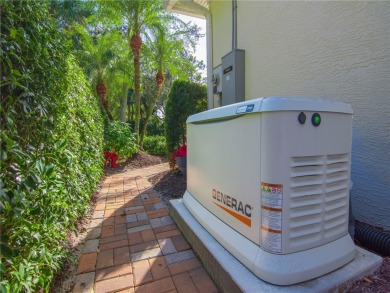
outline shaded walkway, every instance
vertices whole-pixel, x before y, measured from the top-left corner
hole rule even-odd
[[[78,267],[75,285],[73,292],[187,292],[218,292],[217,288],[169,215],[167,207],[161,200],[146,178],[169,169],[168,163],[158,165],[107,176],[104,181],[99,192],[96,206]]]

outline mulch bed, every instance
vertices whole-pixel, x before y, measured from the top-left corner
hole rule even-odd
[[[109,167],[105,167],[105,173],[106,175],[122,173],[126,171],[131,170],[142,168],[167,162],[168,162],[167,158],[165,157],[150,155],[142,151],[140,151],[136,154],[135,154],[130,158],[126,160],[118,161],[117,166],[114,168]]]
[[[354,283],[351,288],[345,292],[352,293],[364,293],[368,292],[377,293],[390,293],[390,257],[385,257],[382,264],[373,274],[355,282]]]
[[[167,204],[171,198],[172,199],[181,198],[186,190],[186,178],[178,169],[166,171],[149,178],[148,180],[154,185],[154,189],[158,192],[165,203]]]
[[[72,257],[56,275],[52,283],[50,292],[54,293],[61,292],[71,292],[74,282],[78,261],[81,255],[80,240],[88,227],[93,211],[94,204],[96,200],[94,196],[91,201],[91,209],[88,215],[77,223],[77,235],[74,233],[69,233],[67,246],[72,250]],[[186,189],[186,178],[179,170],[174,169],[153,176],[148,179],[154,186],[154,188],[160,195],[166,204],[171,199],[182,197]],[[366,277],[353,283],[351,287],[345,292],[352,293],[363,293],[367,292],[378,293],[390,293],[390,257],[384,258],[382,266],[376,270],[373,274]],[[169,163],[165,157],[153,156],[143,152],[139,152],[130,159],[118,163],[117,168],[106,167],[105,170],[106,175],[121,173],[126,171],[150,166],[162,163]]]

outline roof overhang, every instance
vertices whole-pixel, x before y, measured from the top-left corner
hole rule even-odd
[[[205,15],[200,11],[199,7],[209,10],[208,0],[164,0],[165,4],[167,10],[175,13],[182,14],[194,17],[205,19]]]

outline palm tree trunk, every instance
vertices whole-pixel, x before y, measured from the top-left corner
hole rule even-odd
[[[126,118],[127,102],[127,96],[129,85],[125,83],[124,82],[122,96],[120,103],[120,121],[122,122],[126,122]]]
[[[134,54],[134,58],[135,76],[135,134],[138,142],[138,140],[140,123],[140,54],[139,52],[136,54]]]
[[[135,133],[137,143],[139,139],[140,119],[140,51],[142,44],[142,40],[139,32],[136,32],[131,38],[130,42],[130,46],[132,50],[133,54],[134,68],[134,75],[135,79],[134,83],[135,87]]]
[[[128,121],[131,121],[133,117],[132,112],[132,106],[130,105],[128,105],[127,108]]]
[[[106,97],[107,90],[106,86],[104,82],[100,80],[100,81],[97,82],[96,86],[96,90],[97,94],[101,100],[103,107],[105,110],[110,121],[112,121],[114,120],[112,115],[109,109],[109,105],[107,100]]]
[[[105,110],[110,121],[113,121],[114,119],[109,108],[108,103],[105,97],[102,98],[101,96],[102,103]]]
[[[163,83],[157,85],[157,87],[156,94],[151,104],[150,104],[144,120],[144,124],[142,130],[140,134],[140,140],[139,144],[141,149],[143,149],[143,143],[147,128],[148,122],[153,113],[153,111],[160,97],[162,89],[162,84]]]
[[[103,107],[104,108],[107,115],[110,121],[113,121],[114,120],[110,110],[109,107],[108,102],[106,98],[106,95],[102,94],[99,94],[99,96],[101,100]]]

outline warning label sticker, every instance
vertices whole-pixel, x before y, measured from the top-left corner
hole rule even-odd
[[[265,249],[269,251],[278,253],[282,252],[282,214],[283,192],[283,185],[279,184],[273,184],[262,182],[261,187],[261,246]]]

